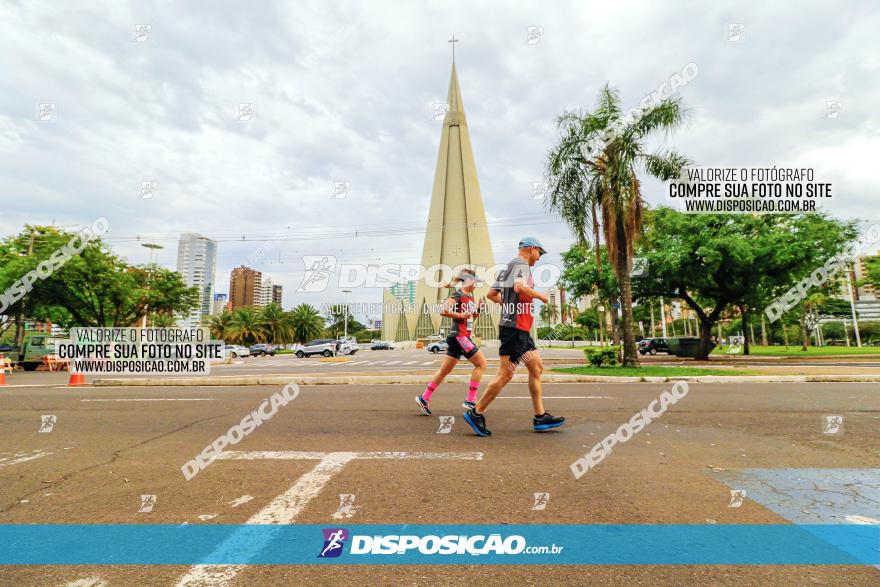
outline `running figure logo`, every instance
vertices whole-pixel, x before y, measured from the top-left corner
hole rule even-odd
[[[339,494],[340,502],[339,509],[331,516],[336,519],[350,518],[354,515],[356,508],[354,505],[355,498],[355,494]]]
[[[730,490],[731,498],[728,507],[736,508],[741,507],[746,496],[746,490]]]
[[[534,503],[531,509],[536,511],[545,509],[549,502],[550,497],[549,493],[534,493]]]
[[[155,505],[156,505],[157,499],[156,495],[150,495],[144,494],[140,496],[141,498],[141,505],[138,511],[140,513],[148,513],[152,512]]]
[[[447,434],[451,432],[455,420],[455,416],[440,416],[440,425],[436,433],[439,434]]]
[[[42,415],[40,428],[38,429],[38,433],[51,433],[57,420],[57,417],[54,415]]]
[[[318,558],[332,558],[339,557],[343,550],[344,544],[349,536],[348,530],[341,528],[326,528],[322,530],[324,538],[323,547],[322,551],[319,553]]]
[[[320,292],[325,290],[330,277],[336,267],[336,256],[303,256],[303,262],[306,270],[301,284],[297,291],[300,292]]]
[[[823,434],[828,435],[835,435],[842,432],[844,417],[840,415],[825,415],[824,417]]]

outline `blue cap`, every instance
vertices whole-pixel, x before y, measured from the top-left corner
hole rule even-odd
[[[534,247],[538,248],[541,254],[546,254],[547,251],[544,249],[539,239],[533,237],[527,236],[522,238],[518,244],[519,248],[530,247]]]

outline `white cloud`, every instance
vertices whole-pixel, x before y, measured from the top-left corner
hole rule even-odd
[[[790,1],[749,6],[690,1],[670,7],[647,1],[611,6],[577,2],[522,5],[505,2],[357,3],[213,2],[209,7],[149,2],[107,3],[86,7],[44,2],[4,3],[0,9],[0,129],[0,235],[15,232],[25,223],[83,224],[102,214],[111,219],[112,235],[152,235],[166,244],[159,260],[173,267],[178,233],[190,230],[221,239],[217,289],[224,292],[229,269],[243,263],[260,242],[229,241],[237,235],[270,235],[282,229],[294,234],[341,226],[353,229],[347,238],[283,242],[260,269],[286,288],[285,304],[295,303],[302,255],[326,251],[348,260],[418,262],[421,236],[354,237],[354,228],[387,224],[420,226],[426,219],[441,125],[430,120],[431,103],[445,100],[450,63],[449,35],[456,34],[458,69],[487,213],[492,219],[543,213],[530,185],[541,178],[546,154],[555,137],[554,118],[566,108],[590,108],[605,80],[620,89],[626,104],[634,104],[688,62],[698,63],[700,75],[680,92],[693,113],[688,125],[665,141],[704,165],[725,164],[812,166],[828,170],[840,196],[829,207],[843,217],[863,217],[874,201],[872,170],[880,89],[877,31],[880,19],[868,1],[833,7]],[[564,225],[542,224],[534,227],[500,226],[491,230],[499,260],[509,256],[520,233],[536,233],[558,252],[571,240]],[[134,242],[110,241],[133,262],[145,262],[147,253]],[[54,124],[35,121],[36,104],[55,101],[58,115]],[[730,21],[745,24],[742,42],[728,43],[723,36]],[[256,118],[247,123],[234,120],[239,103],[255,103]],[[844,100],[840,117],[823,119],[826,97]],[[353,191],[344,199],[330,199],[334,180],[351,181]],[[141,181],[157,181],[158,193],[150,201],[138,198]],[[528,25],[544,27],[540,44],[524,45]],[[646,182],[646,198],[653,203],[664,201],[658,183]],[[152,25],[145,42],[133,42],[135,24]],[[378,301],[379,292],[366,290],[357,301]]]

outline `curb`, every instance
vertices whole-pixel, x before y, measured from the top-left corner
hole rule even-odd
[[[94,381],[91,385],[100,387],[123,386],[235,386],[282,385],[293,383],[300,385],[335,385],[358,384],[370,385],[395,384],[424,384],[426,379],[424,375],[370,375],[317,377],[313,376],[292,376],[274,375],[272,376],[253,376],[174,378],[159,379],[155,378],[101,379]],[[682,380],[691,382],[710,383],[830,382],[880,382],[880,375],[814,375],[780,376],[691,376],[669,377],[650,376],[640,377],[622,377],[552,374],[544,374],[541,381],[548,383],[660,383]],[[448,375],[446,381],[452,383],[469,383],[470,375]],[[529,380],[527,374],[515,374],[512,383],[525,383]]]

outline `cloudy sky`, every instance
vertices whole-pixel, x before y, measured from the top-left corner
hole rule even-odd
[[[342,262],[419,262],[441,127],[432,117],[434,103],[445,102],[451,59],[449,36],[455,34],[457,66],[496,258],[505,261],[521,234],[537,234],[553,252],[567,248],[571,234],[533,198],[533,183],[541,181],[546,154],[556,138],[554,118],[566,109],[590,108],[606,80],[620,90],[625,105],[633,105],[692,62],[699,75],[679,91],[691,113],[684,129],[655,141],[681,150],[701,165],[811,167],[834,186],[834,199],[825,206],[840,217],[880,222],[874,176],[880,151],[880,15],[871,2],[628,2],[615,6],[582,2],[210,2],[94,2],[68,3],[3,0],[0,13],[0,235],[14,234],[26,223],[85,226],[101,215],[110,219],[109,245],[136,264],[148,260],[140,241],[164,244],[158,261],[174,268],[178,234],[193,231],[218,240],[217,292],[227,292],[229,272],[276,235],[282,236],[256,267],[285,287],[285,307],[319,298],[295,292],[303,273],[302,255],[333,254]],[[652,204],[667,203],[661,184],[646,182],[644,197]],[[358,290],[351,301],[380,302],[380,290]],[[351,182],[345,198],[332,198],[335,181]],[[255,116],[239,121],[239,104],[254,104]],[[40,104],[54,104],[48,121],[40,121]],[[142,182],[156,182],[152,197],[142,197]],[[355,236],[355,230],[386,232],[378,236]],[[530,41],[529,26],[541,29]],[[838,104],[829,116],[828,101]]]

